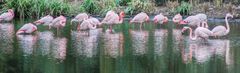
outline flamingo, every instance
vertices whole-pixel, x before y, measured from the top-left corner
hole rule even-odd
[[[198,17],[194,16],[190,16],[185,19],[179,22],[179,24],[187,24],[192,27],[196,27],[200,25],[200,19]]]
[[[207,15],[205,14],[199,13],[199,14],[192,16],[187,17],[186,19],[182,20],[179,21],[179,24],[187,24],[193,27],[200,26],[202,25],[202,22],[207,22]],[[204,25],[209,25],[206,23],[204,23]]]
[[[178,23],[184,19],[182,18],[181,13],[180,15],[179,13],[175,15],[172,20],[173,20],[174,23]]]
[[[208,25],[206,21],[203,21],[198,27],[208,28]]]
[[[91,17],[88,19],[86,20],[89,20],[92,25],[99,26],[100,28],[101,24],[101,23],[97,18]]]
[[[97,28],[98,27],[90,22],[92,22],[89,18],[88,20],[84,20],[79,26],[78,24],[77,30],[80,31],[81,30],[92,30]],[[88,31],[88,35],[89,35],[89,31]]]
[[[118,14],[120,15],[116,14],[113,10],[109,10],[111,11],[108,11],[105,17],[100,24],[106,24],[110,26],[109,28],[110,28],[112,34],[112,28],[113,24],[121,24],[122,23],[124,19],[123,19],[125,15],[126,14],[122,11]]]
[[[87,13],[82,13],[78,14],[77,16],[74,16],[76,17],[71,20],[71,25],[73,21],[74,22],[75,20],[75,22],[79,22],[79,25],[81,21],[82,22],[84,20],[88,19],[88,17],[89,17]]]
[[[66,22],[66,18],[64,16],[60,15],[60,16],[54,19],[50,25],[49,23],[50,28],[53,27],[57,28],[57,32],[58,31],[60,27],[61,28],[65,27]]]
[[[206,28],[201,27],[197,27],[194,32],[195,35],[193,36],[192,28],[188,27],[184,27],[182,30],[182,32],[183,32],[188,29],[190,30],[190,38],[191,40],[195,40],[199,37],[205,40],[207,40],[209,36],[212,36],[213,34],[213,32]]]
[[[168,22],[168,18],[165,16],[161,14],[163,13],[161,13],[157,15],[153,18],[153,20],[155,24],[159,23],[162,24]]]
[[[53,21],[53,17],[50,15],[46,15],[48,16],[45,16],[38,20],[34,22],[36,25],[43,24],[48,25],[50,30],[50,26],[49,24]]]
[[[229,12],[227,15],[226,13],[225,19],[226,27],[221,25],[217,26],[216,27],[212,29],[212,31],[215,37],[219,36],[223,36],[228,34],[230,31],[230,29],[228,21],[228,17],[229,17],[233,18],[233,14],[232,16]]]
[[[17,34],[29,34],[37,30],[37,28],[34,24],[30,23],[28,23],[24,25],[17,31]]]
[[[11,21],[14,17],[14,13],[13,9],[8,9],[8,12],[4,13],[0,15],[0,22],[3,21]]]
[[[146,13],[142,12],[138,14],[129,22],[132,23],[140,23],[140,29],[141,29],[143,21],[144,22],[149,21],[149,17]]]

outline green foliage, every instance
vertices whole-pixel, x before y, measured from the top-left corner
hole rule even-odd
[[[128,5],[128,7],[124,10],[126,13],[131,15],[136,13],[143,12],[151,13],[151,11],[154,11],[154,4],[150,2],[147,0],[132,0]]]
[[[17,17],[18,15],[20,18],[29,17],[41,17],[41,16],[49,14],[54,15],[67,14],[70,8],[70,5],[66,3],[58,1],[59,0],[6,0],[5,4],[4,5],[4,9],[13,8]]]
[[[97,4],[95,0],[84,0],[83,4],[80,6],[83,6],[79,8],[84,8],[86,12],[93,14],[97,14],[95,13],[99,12],[100,8],[98,4]]]
[[[179,5],[176,9],[176,12],[181,14],[184,15],[189,15],[190,11],[192,7],[192,5],[186,2],[182,1],[180,7]]]
[[[104,14],[108,12],[106,11],[112,10],[116,10],[117,9],[117,5],[115,0],[100,0],[99,5],[101,9],[100,12],[100,14],[106,15]],[[99,12],[98,11],[98,13],[99,13]]]
[[[130,4],[131,0],[115,0],[117,5],[122,6],[127,6],[128,4],[129,2]]]

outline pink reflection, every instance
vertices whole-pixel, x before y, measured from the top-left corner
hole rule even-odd
[[[62,61],[65,60],[66,54],[67,43],[67,39],[65,38],[56,38],[53,40],[52,47],[52,51],[51,52],[54,58],[58,59]]]
[[[15,34],[14,29],[14,25],[10,23],[0,23],[0,42],[1,40],[0,44],[1,50],[0,48],[1,52],[2,53],[7,54],[11,54],[13,51],[13,45],[12,44],[14,41],[13,42],[14,32]]]
[[[147,50],[147,44],[149,35],[148,37],[148,31],[140,31],[130,30],[130,33],[132,37],[132,44],[133,50],[133,54],[138,55],[142,55],[146,54]]]
[[[162,29],[160,30],[155,30],[154,35],[154,43],[155,41],[154,46],[154,50],[155,54],[159,56],[163,54],[163,48],[167,46],[167,42],[166,44],[167,40],[166,40],[168,35],[168,31],[166,29]]]
[[[124,40],[123,35],[122,33],[116,33],[112,34],[108,32],[106,32],[106,34],[105,32],[103,36],[104,40],[104,45],[105,49],[104,47],[105,53],[107,55],[108,55],[113,58],[116,58],[123,55],[123,38]]]
[[[40,52],[41,55],[49,55],[50,53],[51,46],[53,39],[54,41],[53,33],[49,31],[46,31],[42,32],[38,32],[38,49],[41,50],[37,52]]]
[[[97,54],[98,39],[100,34],[101,32],[102,34],[102,29],[97,29],[95,30],[90,30],[90,35],[85,35],[85,33],[83,32],[79,32],[73,31],[72,34],[72,46],[76,51],[77,55],[80,55],[88,57],[92,57]]]
[[[18,42],[19,44],[19,48],[21,48],[23,52],[24,56],[27,56],[32,54],[35,47],[37,36],[33,35],[17,35]]]

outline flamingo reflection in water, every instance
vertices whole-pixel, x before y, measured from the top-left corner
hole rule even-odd
[[[42,32],[38,32],[38,39],[37,40],[38,44],[37,42],[38,48],[37,50],[40,50],[36,52],[40,52],[40,54],[44,56],[45,55],[51,54],[50,53],[51,46],[53,39],[54,41],[53,33],[49,31],[46,31]]]
[[[67,39],[63,37],[59,38],[61,37],[58,37],[54,39],[52,45],[51,54],[53,57],[54,58],[61,61],[61,63],[64,59],[65,61],[66,53],[67,43]]]
[[[123,55],[123,38],[124,40],[123,35],[122,33],[118,33],[110,34],[112,33],[111,30],[112,29],[107,29],[103,36],[104,40],[104,50],[106,51],[104,51],[106,55],[111,56],[109,57],[115,58],[119,57]]]
[[[18,39],[19,46],[23,52],[23,55],[26,56],[32,55],[33,51],[34,50],[37,38],[37,36],[35,35],[17,35],[17,39]]]
[[[95,29],[93,30],[88,30],[90,31],[90,35],[88,36],[86,36],[86,34],[82,32],[73,31],[71,35],[72,35],[72,45],[74,49],[75,51],[76,49],[77,55],[84,56],[91,58],[91,57],[96,56],[97,52],[97,49],[99,36],[101,33],[102,29]]]
[[[9,54],[11,54],[13,51],[13,46],[11,45],[14,41],[13,42],[14,32],[15,34],[14,29],[14,25],[10,23],[0,23],[0,36],[1,34],[0,39],[1,42],[0,43],[1,50],[0,48],[1,52],[0,53]]]
[[[214,55],[221,56],[221,57],[225,57],[226,61],[226,64],[231,63],[232,59],[231,61],[231,58],[228,58],[232,55],[229,55],[229,48],[230,50],[229,44],[229,40],[209,40],[209,42],[208,43],[196,42],[196,41],[194,42],[189,40],[190,44],[189,42],[189,48],[185,48],[188,49],[189,49],[190,52],[188,53],[182,53],[182,55],[189,55],[187,56],[182,56],[183,60],[185,61],[187,61],[187,57],[190,61],[192,58],[193,57],[194,57],[198,63],[203,63],[207,61]],[[186,63],[188,62],[184,62]]]
[[[147,46],[148,38],[149,37],[148,34],[150,32],[146,31],[140,31],[130,30],[130,33],[132,37],[132,42],[133,40],[132,44],[133,50],[133,54],[138,55],[142,55],[146,54],[147,50]]]
[[[164,43],[168,40],[166,40],[168,35],[168,31],[165,29],[157,30],[159,29],[155,30],[154,35],[154,40],[155,38],[154,43],[155,41],[154,46],[154,50],[155,54],[159,56],[163,54],[163,48],[168,44]]]

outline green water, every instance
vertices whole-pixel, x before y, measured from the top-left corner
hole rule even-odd
[[[5,24],[0,24],[0,73],[239,73],[240,71],[240,36],[239,30],[240,26],[236,23],[231,23],[231,30],[228,36],[218,39],[210,38],[208,42],[197,42],[191,41],[187,35],[182,35],[181,30],[182,26],[177,26],[170,22],[165,25],[156,25],[149,23],[144,26],[143,30],[139,30],[137,26],[132,25],[130,28],[126,21],[124,24],[114,26],[115,34],[108,34],[104,32],[108,26],[106,26],[102,29],[98,29],[90,31],[90,36],[86,36],[85,32],[76,32],[74,26],[72,28],[68,23],[66,27],[61,30],[58,35],[55,29],[48,30],[47,27],[42,26],[38,26],[38,32],[32,35],[15,35],[15,33],[25,22],[31,22],[27,20],[25,21],[14,21],[13,23]],[[222,25],[225,23],[212,23],[210,27],[214,27],[215,24]]]

